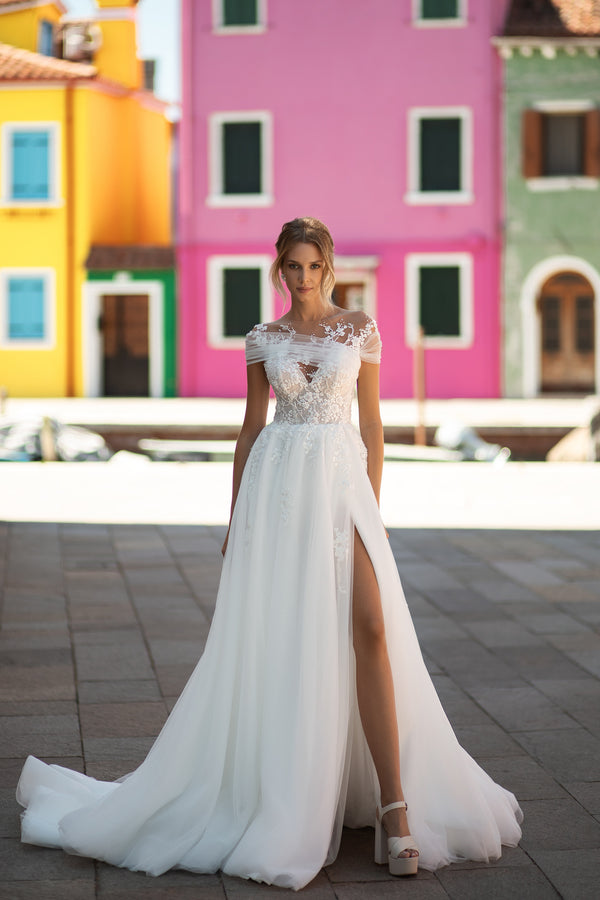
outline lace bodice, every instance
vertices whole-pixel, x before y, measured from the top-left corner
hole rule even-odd
[[[352,396],[362,361],[379,362],[381,342],[375,321],[362,314],[357,321],[343,319],[333,326],[321,325],[321,335],[297,333],[290,325],[256,325],[246,337],[246,358],[248,363],[263,362],[266,374],[277,399],[274,423],[315,424],[350,422]]]

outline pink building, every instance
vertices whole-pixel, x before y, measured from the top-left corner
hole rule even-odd
[[[284,310],[267,283],[274,242],[283,222],[300,215],[313,215],[328,223],[336,245],[337,303],[353,307],[361,306],[378,320],[384,343],[382,396],[412,396],[413,349],[420,324],[426,332],[427,391],[430,397],[494,397],[500,394],[500,219],[501,215],[500,64],[489,39],[500,32],[508,0],[374,0],[370,4],[339,0],[182,0],[183,68],[183,114],[181,122],[179,240],[180,292],[180,393],[184,396],[240,396],[245,392],[244,335],[254,323],[278,317]]]

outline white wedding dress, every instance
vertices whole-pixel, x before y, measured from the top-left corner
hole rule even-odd
[[[24,807],[21,839],[156,875],[176,866],[204,874],[216,871],[299,889],[336,857],[343,826],[372,826],[379,789],[357,709],[351,627],[353,537],[356,528],[372,560],[380,589],[396,699],[402,778],[412,832],[420,849],[420,866],[431,870],[460,859],[487,860],[500,857],[502,846],[519,843],[521,812],[513,795],[493,782],[457,742],[425,667],[366,469],[366,450],[350,419],[351,403],[361,360],[378,362],[381,346],[375,323],[361,313],[348,314],[336,327],[322,326],[319,336],[299,334],[289,327],[256,325],[247,338],[247,362],[262,362],[278,400],[274,421],[262,430],[247,461],[235,509],[212,626],[204,652],[156,742],[140,767],[117,783],[104,782],[28,757],[16,793]]]

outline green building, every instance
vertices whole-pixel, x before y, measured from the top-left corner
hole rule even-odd
[[[493,39],[504,66],[504,164],[503,349],[504,393],[507,397],[600,392],[599,321],[600,265],[600,6],[591,0],[511,0],[502,37]]]

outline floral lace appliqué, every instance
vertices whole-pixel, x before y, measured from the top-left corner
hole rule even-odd
[[[339,528],[334,528],[334,535],[333,546],[335,559],[340,562],[346,561],[349,549],[349,535],[347,531]]]

